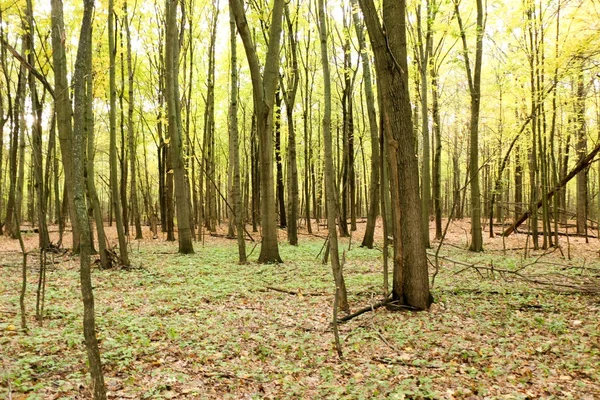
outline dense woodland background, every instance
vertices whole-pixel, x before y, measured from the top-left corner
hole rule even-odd
[[[319,254],[331,262],[335,290],[332,325],[338,357],[343,358],[337,325],[351,309],[343,270],[353,244],[382,250],[383,298],[375,308],[425,310],[432,304],[431,288],[443,262],[482,272],[475,264],[440,254],[444,240],[475,253],[498,248],[498,242],[483,241],[501,234],[502,252],[516,250],[524,257],[542,257],[555,251],[571,262],[573,250],[593,253],[600,230],[600,112],[600,5],[591,0],[573,1],[471,2],[431,0],[375,3],[371,0],[315,2],[207,1],[67,1],[1,0],[0,9],[0,233],[4,234],[0,256],[22,255],[20,324],[26,330],[27,259],[39,278],[35,317],[43,319],[44,266],[50,254],[79,256],[85,335],[94,398],[107,398],[96,331],[90,270],[97,254],[100,268],[134,269],[153,242],[178,241],[180,254],[204,253],[213,238],[237,238],[237,263],[294,264],[298,255],[290,246],[315,246],[315,238],[326,239]],[[580,280],[567,283],[569,291],[597,293],[597,287]],[[528,275],[528,283],[557,288],[557,280],[536,280]],[[493,260],[485,269],[487,277],[495,276]],[[499,272],[523,278],[519,270]],[[37,238],[37,250],[31,248],[31,237]],[[302,295],[302,291],[284,290],[287,294]],[[388,257],[392,279],[388,283]]]

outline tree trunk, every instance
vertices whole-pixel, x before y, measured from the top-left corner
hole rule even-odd
[[[428,96],[428,75],[429,59],[431,55],[433,43],[431,26],[433,21],[430,15],[430,2],[427,0],[426,27],[425,40],[423,40],[423,31],[421,25],[421,6],[417,7],[417,27],[419,58],[419,73],[421,85],[420,86],[422,139],[422,166],[421,199],[423,205],[422,210],[423,238],[426,247],[430,248],[429,227],[429,217],[431,213],[431,165],[429,123]]]
[[[31,110],[34,120],[31,127],[32,137],[33,180],[35,196],[31,196],[37,204],[37,214],[39,234],[39,246],[41,250],[47,249],[49,242],[49,238],[46,217],[45,186],[43,176],[42,137],[42,105],[39,100],[34,75],[30,70],[27,78],[30,91]],[[32,0],[27,0],[26,5],[26,16],[27,24],[25,36],[28,50],[27,55],[27,59],[30,65],[35,65],[34,32],[34,24]]]
[[[276,175],[276,187],[277,209],[279,216],[279,228],[287,228],[287,223],[285,203],[284,192],[283,173],[281,141],[281,107],[282,101],[279,89],[275,96],[274,124],[275,144]]]
[[[419,183],[418,162],[414,151],[415,135],[412,124],[411,107],[409,96],[406,39],[406,4],[404,0],[383,0],[383,23],[385,27],[386,36],[372,0],[360,0],[375,57],[375,63],[383,107],[383,116],[385,124],[386,144],[390,174],[390,178],[394,219],[394,264],[393,297],[403,304],[419,309],[428,309],[432,300],[429,290],[427,259],[423,240],[423,227],[421,219],[421,203],[419,193]]]
[[[71,155],[72,153],[72,110],[69,86],[67,79],[67,63],[64,36],[65,29],[63,15],[63,5],[62,0],[51,0],[52,12],[52,53],[54,72],[55,107],[57,119],[57,125],[64,176],[65,189],[67,196],[64,201],[68,204],[72,225],[73,241],[72,246],[75,253],[79,252],[79,231],[76,223],[73,194],[73,164]]]
[[[15,211],[17,208],[17,197],[18,161],[18,146],[21,124],[21,112],[25,87],[25,69],[22,65],[19,71],[15,99],[13,103],[11,121],[12,119],[12,126],[10,138],[9,163],[9,188],[7,205],[6,210],[5,224],[6,234],[15,239],[17,235],[16,229],[20,229],[16,226],[15,215]]]
[[[240,172],[238,122],[237,118],[238,104],[238,81],[237,58],[236,27],[233,12],[230,5],[230,33],[231,63],[230,68],[231,80],[229,118],[229,124],[230,158],[232,159],[233,173],[233,178],[231,196],[231,200],[233,204],[238,246],[239,262],[244,263],[248,260],[246,259],[245,238],[245,227],[240,184]]]
[[[336,210],[337,206],[336,193],[334,182],[333,157],[331,127],[331,87],[330,80],[329,61],[327,47],[327,33],[324,0],[319,0],[318,5],[318,11],[322,67],[323,71],[324,97],[323,130],[324,155],[325,167],[325,183],[328,235],[331,265],[336,287],[336,300],[339,310],[348,311],[349,307],[347,297],[346,288],[343,276],[342,265],[340,265],[336,225]]]
[[[483,21],[484,13],[482,0],[477,0],[477,16],[475,64],[473,74],[471,71],[466,35],[459,9],[459,2],[454,0],[456,16],[459,24],[460,34],[462,41],[464,54],[464,58],[468,81],[471,101],[470,134],[470,150],[469,150],[471,201],[471,234],[472,238],[470,247],[470,251],[479,252],[483,251],[483,245],[481,221],[480,185],[479,180],[479,122],[481,89],[481,75],[484,29]]]
[[[211,19],[211,36],[209,46],[208,62],[207,83],[206,105],[204,117],[203,159],[203,168],[206,174],[205,202],[204,219],[205,227],[211,232],[216,232],[217,212],[217,195],[214,185],[216,173],[215,156],[215,86],[215,57],[216,31],[218,15],[218,10],[217,6],[213,4]]]
[[[439,74],[438,67],[432,65],[430,70],[431,76],[432,104],[433,131],[435,142],[435,146],[433,164],[433,196],[436,234],[435,235],[436,239],[440,240],[442,237],[442,207],[441,200],[442,196],[441,189],[441,166],[442,148],[441,125],[439,102],[439,91],[438,82]]]
[[[364,237],[361,246],[372,249],[374,245],[374,232],[379,208],[380,198],[379,193],[380,177],[379,132],[377,124],[377,118],[375,108],[375,100],[371,75],[370,57],[366,49],[366,42],[363,31],[364,28],[359,19],[358,13],[353,12],[353,21],[359,44],[359,51],[361,55],[363,74],[363,87],[365,95],[371,145],[371,162],[370,164],[371,172],[369,188],[367,220]],[[358,0],[352,0],[353,7],[358,7]]]
[[[586,134],[585,107],[585,89],[583,65],[581,65],[577,78],[577,86],[575,115],[577,127],[577,136],[578,140],[576,146],[576,150],[579,162],[585,158],[587,142]],[[576,198],[577,202],[576,211],[577,233],[581,235],[585,234],[587,229],[587,169],[582,169],[577,175],[577,185]]]
[[[110,61],[109,66],[110,104],[109,119],[109,131],[110,135],[109,152],[110,176],[111,201],[118,235],[120,260],[123,265],[128,266],[129,262],[127,245],[124,229],[121,208],[121,204],[119,198],[120,193],[118,184],[117,169],[116,126],[116,85],[115,70],[116,54],[114,28],[114,0],[109,0],[108,7],[108,24],[109,56]]]
[[[249,66],[253,89],[253,95],[256,118],[257,133],[259,140],[260,166],[262,245],[258,261],[262,263],[275,263],[282,262],[278,247],[273,172],[273,145],[272,141],[274,100],[278,77],[280,39],[282,27],[283,0],[275,0],[273,5],[272,16],[269,32],[269,42],[262,74],[255,46],[241,0],[232,0],[233,12],[235,16],[236,24],[244,45]]]
[[[92,380],[92,393],[95,400],[106,399],[106,393],[96,332],[94,310],[94,300],[92,286],[90,266],[90,235],[85,202],[84,163],[83,155],[84,151],[84,144],[83,140],[85,125],[86,106],[85,85],[85,76],[90,73],[91,61],[91,44],[93,0],[85,0],[83,17],[73,80],[74,98],[75,106],[73,132],[74,198],[77,222],[80,229],[80,243],[81,247],[80,264],[80,278],[84,309],[83,326],[90,373]]]
[[[299,82],[299,77],[297,49],[298,40],[297,37],[297,28],[298,18],[296,18],[296,27],[294,27],[291,19],[288,5],[286,4],[284,8],[285,19],[288,27],[288,37],[289,51],[291,54],[291,65],[288,73],[287,88],[284,92],[284,98],[286,106],[286,112],[288,131],[287,179],[288,183],[288,211],[289,211],[287,227],[288,240],[291,245],[298,245],[298,227],[299,201],[299,191],[296,142],[296,135],[293,110]]]
[[[134,72],[132,58],[131,39],[131,35],[129,23],[129,17],[127,11],[127,2],[123,4],[124,12],[124,21],[127,43],[127,64],[128,86],[128,114],[127,123],[129,155],[130,181],[131,210],[136,232],[135,239],[142,239],[143,237],[141,225],[141,221],[138,202],[136,174],[136,163],[137,157],[135,135],[133,122],[134,104]]]
[[[191,235],[189,197],[187,191],[181,140],[181,117],[179,111],[179,96],[177,95],[178,75],[179,45],[177,22],[177,0],[166,0],[166,14],[165,77],[165,82],[168,118],[168,130],[170,150],[173,166],[173,173],[175,193],[177,204],[177,218],[179,249],[179,253],[184,254],[194,253]]]

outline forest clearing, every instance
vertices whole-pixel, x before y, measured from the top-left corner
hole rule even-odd
[[[391,312],[382,307],[339,325],[344,359],[337,357],[331,326],[333,296],[331,270],[322,263],[323,238],[302,234],[299,246],[281,245],[285,264],[237,264],[235,241],[207,235],[195,255],[177,255],[173,243],[149,239],[130,242],[132,269],[93,270],[98,333],[109,399],[250,398],[422,398],[426,399],[501,398],[559,398],[592,399],[600,397],[600,303],[598,295],[600,276],[597,239],[570,238],[571,260],[562,257],[559,251],[536,251],[523,259],[525,234],[518,234],[505,239],[506,255],[500,237],[485,240],[485,253],[468,253],[464,231],[469,225],[457,220],[453,225],[439,254],[483,267],[478,271],[442,260],[432,292],[436,301],[428,312]],[[30,271],[26,301],[30,331],[24,334],[19,328],[18,304],[21,254],[9,239],[2,237],[0,271],[0,397],[16,399],[90,398],[85,352],[81,334],[81,308],[77,258],[58,253],[49,259],[43,321],[34,321],[37,280],[35,251],[29,256]],[[382,255],[380,247],[371,250],[359,247],[360,229],[348,252],[348,238],[339,243],[346,251],[344,270],[352,312],[382,299]],[[540,285],[487,269],[491,266],[562,284],[577,284],[596,291],[596,295],[556,285]],[[35,248],[35,234],[26,234],[30,250]],[[116,232],[109,228],[110,236],[116,241]]]

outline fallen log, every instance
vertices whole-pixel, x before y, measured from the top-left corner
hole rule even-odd
[[[560,190],[574,177],[591,163],[600,150],[600,141],[596,146],[586,157],[579,161],[571,171],[550,191],[546,195],[546,201],[550,200],[554,194],[555,194]],[[536,212],[542,205],[544,199],[540,199],[534,206],[534,210],[528,210],[508,228],[503,232],[502,236],[508,236],[512,233],[524,222],[528,219],[532,212]]]

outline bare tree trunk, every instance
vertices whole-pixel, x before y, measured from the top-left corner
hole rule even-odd
[[[330,255],[332,270],[336,287],[336,299],[338,310],[348,311],[349,307],[347,297],[346,288],[343,276],[342,265],[340,264],[336,226],[336,210],[337,206],[336,195],[336,191],[334,187],[333,153],[332,146],[331,123],[331,87],[330,80],[329,61],[327,47],[327,33],[324,0],[319,0],[318,5],[319,28],[321,51],[321,59],[323,71],[324,91],[323,137],[324,149],[326,197],[328,236]]]
[[[120,193],[118,184],[117,169],[116,128],[116,87],[115,68],[116,56],[114,26],[114,0],[109,0],[108,7],[108,24],[109,56],[110,61],[109,70],[110,99],[109,126],[110,139],[109,148],[110,178],[111,198],[118,236],[120,260],[123,265],[128,266],[129,262],[127,245],[123,223],[123,215],[121,209],[121,204],[119,198]]]
[[[43,176],[42,135],[42,105],[39,100],[34,75],[30,70],[27,78],[30,91],[31,109],[34,120],[31,127],[32,133],[32,138],[33,180],[35,196],[31,196],[37,203],[37,214],[39,234],[39,246],[41,250],[46,250],[49,244],[49,239],[46,216],[45,188]],[[27,58],[30,65],[35,65],[34,32],[34,24],[32,0],[27,0],[26,5],[26,19],[27,23],[25,36],[28,50],[27,54]]]
[[[127,12],[127,2],[123,3],[124,12],[123,16],[127,42],[127,64],[128,86],[128,114],[127,123],[129,155],[130,181],[131,210],[136,232],[135,239],[142,239],[143,237],[141,225],[141,221],[138,202],[136,174],[136,162],[137,156],[133,121],[134,105],[134,71],[132,57],[131,35],[129,21],[129,16]]]
[[[91,62],[91,44],[93,0],[85,0],[83,17],[75,67],[73,82],[75,106],[74,111],[73,139],[74,189],[74,195],[77,223],[80,229],[81,254],[80,259],[80,278],[84,309],[83,325],[89,365],[90,374],[92,379],[92,393],[95,400],[106,399],[106,392],[99,349],[95,331],[94,300],[92,286],[90,266],[90,251],[91,247],[89,225],[87,219],[85,200],[84,165],[83,155],[84,151],[84,144],[83,140],[85,125],[86,104],[85,87],[85,75],[90,72]]]
[[[282,262],[278,247],[273,172],[273,145],[272,141],[274,100],[278,77],[280,39],[282,27],[283,0],[275,0],[272,9],[268,48],[262,73],[259,63],[255,45],[250,31],[241,0],[232,0],[233,10],[240,35],[244,44],[250,70],[253,89],[253,95],[256,118],[257,133],[260,143],[260,164],[262,245],[258,261],[262,263],[275,263]]]
[[[285,18],[288,29],[288,37],[289,51],[291,54],[291,63],[288,74],[287,88],[284,92],[284,98],[286,106],[286,112],[288,131],[287,177],[288,187],[288,210],[289,212],[287,224],[288,241],[292,245],[298,245],[298,236],[299,192],[296,141],[296,134],[294,120],[294,104],[299,82],[299,77],[297,47],[298,41],[297,36],[298,15],[295,20],[296,26],[295,28],[290,16],[289,7],[286,3],[284,9]]]
[[[279,228],[287,228],[287,221],[285,204],[284,191],[283,173],[281,141],[281,108],[282,100],[280,90],[277,90],[275,96],[274,123],[275,149],[276,171],[276,187],[277,209],[279,216]]]
[[[233,171],[233,177],[231,195],[231,200],[233,204],[238,246],[239,262],[244,263],[247,261],[246,256],[245,241],[244,214],[242,206],[242,199],[240,187],[240,174],[238,120],[237,121],[238,101],[238,81],[237,58],[236,29],[234,16],[230,5],[230,34],[231,62],[230,68],[231,80],[229,118],[229,137],[230,157],[232,161]]]
[[[456,16],[459,24],[460,33],[463,45],[465,65],[468,79],[471,102],[470,135],[470,147],[469,156],[470,160],[471,216],[471,234],[472,238],[470,250],[475,252],[479,252],[483,251],[483,244],[481,222],[480,187],[479,178],[479,121],[481,90],[481,74],[484,30],[483,17],[484,12],[483,7],[482,0],[477,0],[477,19],[476,40],[475,63],[473,72],[471,72],[471,65],[469,60],[469,56],[465,30],[459,10],[459,2],[454,0]]]
[[[374,234],[380,200],[379,191],[380,179],[379,133],[377,123],[377,118],[375,108],[375,100],[371,75],[370,57],[366,49],[366,42],[363,31],[364,27],[362,26],[357,13],[353,12],[353,21],[359,44],[359,50],[361,55],[363,74],[363,87],[365,95],[371,145],[371,162],[370,164],[371,172],[369,188],[367,222],[363,239],[361,246],[372,249],[374,244]],[[352,0],[353,8],[358,6],[357,0]]]
[[[578,161],[581,161],[586,155],[587,140],[586,135],[585,108],[585,89],[583,65],[581,65],[577,78],[577,85],[575,117],[576,119],[578,140],[576,145],[576,149],[578,157]],[[577,227],[577,233],[581,235],[585,234],[587,229],[587,169],[582,169],[577,175],[577,193],[576,197],[577,203],[576,213]]]
[[[75,253],[79,252],[79,232],[76,222],[73,195],[73,166],[71,154],[72,154],[72,110],[69,86],[67,79],[67,62],[65,48],[64,35],[65,29],[63,15],[63,5],[62,0],[51,0],[52,12],[52,54],[54,70],[55,107],[57,118],[57,125],[64,176],[65,189],[67,196],[63,201],[68,205],[69,211],[71,218],[73,234],[73,242],[72,246]]]
[[[179,253],[184,254],[194,253],[191,235],[190,218],[190,207],[186,184],[181,139],[181,116],[179,112],[179,98],[177,94],[178,76],[179,44],[177,24],[177,0],[166,0],[166,30],[165,61],[166,68],[165,79],[168,120],[168,130],[170,150],[173,164],[173,175],[175,187],[175,193],[177,204],[177,218],[179,249]]]
[[[421,220],[421,203],[419,193],[419,183],[418,162],[414,151],[415,133],[413,128],[409,95],[406,38],[406,4],[404,0],[383,0],[383,23],[385,27],[385,34],[375,6],[372,0],[360,0],[375,57],[375,63],[383,107],[383,116],[385,123],[386,144],[390,171],[390,179],[394,219],[393,229],[394,235],[394,264],[393,297],[403,304],[419,309],[428,309],[432,300],[429,288],[427,261],[423,237],[423,226]]]

